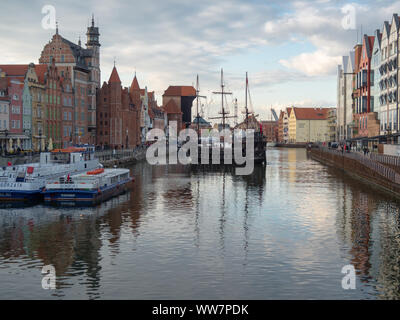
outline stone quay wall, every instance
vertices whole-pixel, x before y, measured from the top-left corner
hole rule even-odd
[[[346,173],[373,186],[390,193],[400,199],[400,175],[397,170],[396,170],[390,166],[383,164],[379,161],[375,160],[374,156],[365,156],[359,153],[353,152],[348,153],[335,150],[331,150],[326,148],[310,149],[309,152],[312,158],[320,162],[342,170]]]

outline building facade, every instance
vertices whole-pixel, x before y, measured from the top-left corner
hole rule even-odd
[[[191,111],[193,102],[196,97],[196,89],[192,86],[169,86],[162,96],[163,100],[163,106],[166,107],[172,99],[174,101],[181,113],[182,118],[179,122],[181,127],[177,130],[190,126],[192,119]],[[175,111],[175,106],[171,109]],[[177,113],[174,113],[174,117],[176,117]]]
[[[261,121],[261,123],[263,134],[267,142],[277,142],[278,140],[278,121]]]
[[[29,87],[29,83],[27,78],[25,76],[22,97],[22,126],[24,135],[28,139],[23,139],[22,144],[22,150],[32,150],[32,96]]]
[[[355,76],[356,80],[354,90],[356,93],[354,118],[355,126],[353,129],[353,137],[357,139],[362,144],[369,140],[363,138],[379,137],[379,121],[377,115],[377,113],[373,112],[374,108],[374,100],[371,96],[371,89],[373,85],[374,77],[374,73],[371,68],[372,58],[372,51],[374,44],[374,36],[370,36],[364,35],[360,55],[358,68]]]
[[[379,134],[381,135],[383,130],[382,112],[381,108],[380,97],[380,87],[381,75],[380,71],[381,63],[381,41],[382,35],[379,29],[375,31],[374,38],[375,36],[374,46],[372,51],[372,55],[371,68],[373,72],[373,80],[371,84],[371,96],[373,108],[372,112],[377,112],[378,118],[380,122],[380,130]]]
[[[337,124],[337,109],[335,108],[331,108],[328,112],[328,122],[329,136],[329,140],[327,141],[333,142],[338,141],[337,130],[336,132]],[[345,128],[347,127],[345,126],[344,126]]]
[[[350,51],[349,56],[342,56],[342,64],[338,68],[337,100],[337,113],[336,140],[342,141],[352,138],[353,108],[353,101],[352,97],[353,91],[353,79],[354,73],[355,55],[355,51]]]
[[[293,107],[289,119],[289,143],[329,142],[330,137],[329,125],[328,118],[330,108],[299,108]]]
[[[381,49],[381,62],[380,73],[381,79],[379,83],[380,91],[380,109],[381,119],[383,122],[381,129],[381,134],[388,137],[388,142],[394,142],[393,134],[398,133],[398,56],[399,20],[398,16],[395,14],[392,19],[392,23],[385,22],[382,30]]]
[[[140,131],[140,105],[135,105],[128,88],[122,88],[121,81],[115,65],[111,74],[108,83],[104,82],[97,94],[97,120],[98,126],[97,141],[100,148],[109,149],[107,148],[118,149],[132,149],[141,144]]]
[[[60,76],[60,78],[64,78],[68,73],[73,91],[73,106],[74,110],[73,125],[74,132],[72,137],[73,143],[85,143],[96,144],[96,91],[100,86],[100,53],[99,30],[94,23],[94,19],[92,16],[92,23],[88,28],[86,33],[87,37],[86,48],[83,48],[80,41],[76,44],[62,37],[58,32],[58,27],[55,34],[49,43],[45,45],[38,63],[50,65],[54,61]]]

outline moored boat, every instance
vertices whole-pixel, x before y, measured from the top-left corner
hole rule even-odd
[[[94,156],[94,147],[90,146],[84,147],[71,147],[64,149],[58,149],[51,152],[42,152],[40,155],[40,161],[36,163],[2,167],[0,169],[0,202],[5,201],[38,201],[42,200],[42,196],[41,192],[47,183],[67,174],[76,174],[102,167],[98,160]]]
[[[101,168],[83,173],[60,178],[56,181],[47,184],[43,192],[45,204],[88,206],[97,204],[120,194],[128,190],[132,185],[134,181],[134,178],[130,176],[130,170],[121,168],[113,169],[103,169]]]

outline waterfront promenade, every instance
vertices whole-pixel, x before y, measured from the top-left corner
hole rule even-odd
[[[321,147],[319,148],[311,149],[310,153],[313,158],[328,165],[333,166],[342,170],[348,174],[363,181],[371,184],[400,198],[400,157],[385,155],[374,153],[366,155],[359,152],[345,152]]]
[[[119,166],[122,165],[131,165],[137,162],[145,159],[146,151],[148,149],[144,146],[133,149],[129,149],[109,150],[95,151],[95,157],[106,167],[112,167],[115,165]],[[13,165],[16,165],[28,163],[39,162],[39,154],[28,155],[24,156],[0,157],[0,167],[7,166],[9,162]]]

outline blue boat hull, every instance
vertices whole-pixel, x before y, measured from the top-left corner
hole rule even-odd
[[[42,192],[44,196],[44,200],[45,204],[50,205],[62,205],[85,206],[93,206],[125,192],[132,186],[132,180],[130,179],[123,182],[98,190],[46,190]]]
[[[1,190],[0,193],[0,202],[5,201],[15,202],[20,201],[39,201],[43,200],[43,195],[40,190],[30,191],[9,190]]]

